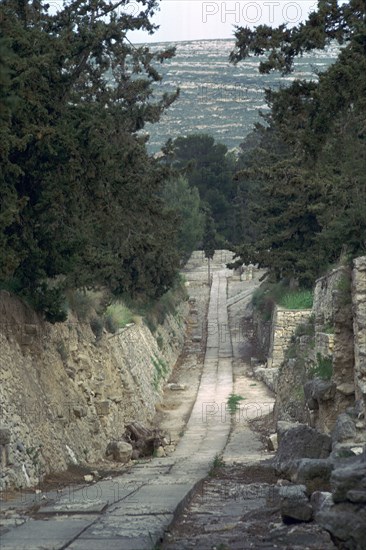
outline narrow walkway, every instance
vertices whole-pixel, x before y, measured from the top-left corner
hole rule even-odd
[[[148,463],[135,465],[131,472],[109,481],[105,480],[88,487],[76,490],[63,497],[54,505],[41,508],[37,517],[4,535],[1,541],[1,550],[107,550],[150,550],[159,542],[177,510],[200,480],[208,474],[216,455],[222,452],[227,442],[230,431],[231,419],[226,407],[227,399],[232,390],[233,379],[232,368],[232,345],[229,332],[227,309],[227,269],[213,272],[213,278],[208,315],[208,339],[203,371],[197,398],[184,434],[174,454],[170,458],[153,459]]]

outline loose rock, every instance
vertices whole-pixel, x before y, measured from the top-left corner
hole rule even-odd
[[[286,523],[295,521],[304,522],[311,521],[313,513],[312,507],[306,494],[306,489],[304,485],[288,485],[280,488],[279,494],[280,498],[280,507],[282,519]]]

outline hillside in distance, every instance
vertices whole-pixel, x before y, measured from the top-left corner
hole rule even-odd
[[[325,51],[319,51],[305,56],[296,63],[296,72],[283,78],[277,73],[262,75],[258,73],[259,58],[251,58],[241,62],[236,67],[229,62],[229,55],[234,47],[234,40],[204,40],[198,41],[149,44],[151,51],[176,46],[176,56],[157,67],[163,76],[161,83],[156,85],[154,95],[157,99],[163,92],[171,92],[180,87],[180,96],[176,101],[163,115],[159,123],[146,125],[145,130],[150,136],[148,148],[151,153],[159,151],[169,137],[174,138],[193,133],[207,133],[213,136],[216,141],[224,143],[230,149],[237,147],[251,130],[254,123],[260,120],[259,112],[267,110],[264,97],[264,89],[269,87],[274,88],[287,85],[295,78],[305,79],[316,78],[316,73],[325,70],[330,63],[335,60],[337,51],[334,46]]]

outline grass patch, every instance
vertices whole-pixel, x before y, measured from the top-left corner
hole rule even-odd
[[[133,322],[135,318],[134,314],[127,306],[120,302],[109,305],[104,315],[105,323],[105,328],[112,334],[116,333],[119,329],[123,328],[128,324]]]
[[[90,326],[97,340],[98,340],[102,337],[103,333],[104,326],[104,322],[103,318],[99,317],[93,317],[90,321]]]
[[[129,309],[139,316],[142,317],[145,324],[153,334],[157,331],[158,326],[163,324],[168,315],[176,315],[178,306],[184,301],[188,301],[188,295],[182,278],[178,276],[177,277],[171,289],[169,290],[159,298],[155,300],[143,298],[144,299],[134,299],[124,294],[119,297]]]
[[[158,337],[157,335],[156,341],[159,349],[160,351],[163,347],[164,341],[163,342],[163,338],[160,334]]]
[[[288,309],[293,310],[311,309],[313,304],[313,294],[311,290],[305,290],[300,290],[289,292],[281,296],[278,303],[282,306]]]
[[[264,282],[254,293],[252,299],[252,305],[261,315],[262,319],[268,322],[271,318],[274,307],[276,304],[289,309],[311,309],[313,302],[313,294],[311,290],[306,289],[290,290],[288,281],[285,279],[277,283]]]
[[[332,376],[333,372],[333,365],[332,358],[328,357],[323,357],[319,352],[317,355],[317,363],[310,371],[310,376],[313,378],[317,377],[323,380],[330,380]]]
[[[236,410],[237,412],[238,404],[239,402],[245,399],[243,396],[237,394],[231,393],[227,401],[228,408],[230,412],[230,414],[235,414]]]
[[[333,334],[335,333],[335,329],[333,325],[328,324],[322,328],[322,332],[328,334]]]
[[[221,455],[220,454],[216,454],[213,461],[212,465],[209,472],[209,476],[214,477],[217,472],[217,470],[224,467],[225,465],[225,463]]]

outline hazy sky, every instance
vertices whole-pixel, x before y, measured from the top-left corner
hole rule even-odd
[[[290,26],[306,19],[307,14],[315,9],[317,4],[315,0],[299,0],[295,1],[285,0],[219,0],[160,0],[160,10],[152,21],[161,27],[151,36],[146,33],[139,31],[132,32],[128,34],[129,39],[134,43],[169,41],[179,41],[205,39],[214,39],[233,38],[234,25],[254,27],[261,24],[277,25],[286,21]],[[131,0],[124,9],[133,15],[141,10],[137,2]]]

